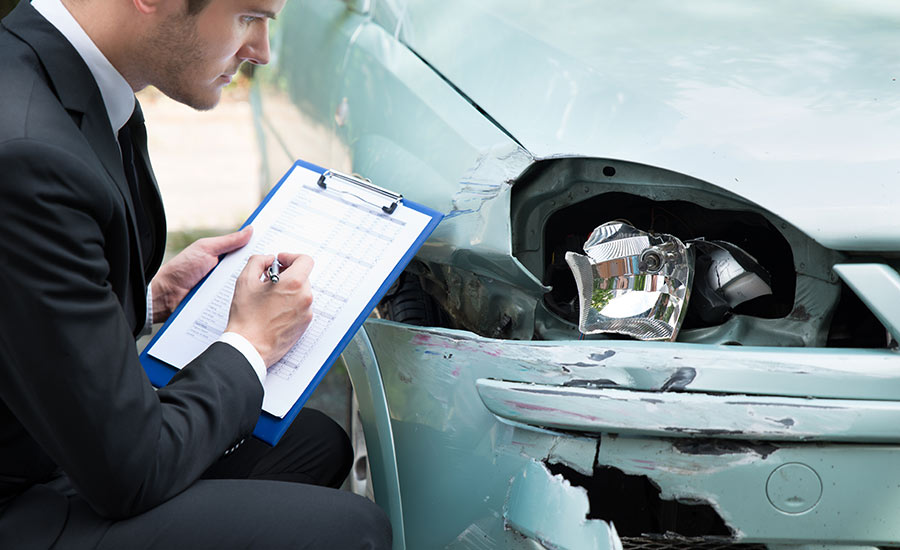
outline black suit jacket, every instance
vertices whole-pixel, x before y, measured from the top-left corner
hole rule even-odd
[[[145,319],[145,285],[161,262],[165,232],[160,201],[146,155],[146,135],[133,119],[142,204],[134,204],[125,178],[118,149],[98,87],[80,56],[62,35],[23,0],[3,22],[0,31],[0,417],[0,508],[0,548],[11,525],[17,506],[36,502],[42,516],[35,521],[52,541],[65,518],[66,499],[37,485],[61,467],[83,498],[100,514],[117,519],[137,514],[169,498],[189,486],[223,451],[252,430],[260,410],[262,392],[257,377],[243,356],[226,344],[215,344],[184,369],[165,388],[154,391],[136,357],[134,337]],[[133,209],[143,207],[152,220],[153,250],[141,251]]]

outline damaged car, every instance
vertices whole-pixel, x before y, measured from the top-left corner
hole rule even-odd
[[[297,158],[358,175],[445,214],[445,218],[342,355],[358,401],[361,437],[356,475],[392,519],[396,549],[864,549],[900,547],[900,282],[900,87],[900,6],[883,2],[580,2],[373,0],[291,0],[273,30],[273,63],[255,74],[251,95],[265,181],[272,182]],[[316,131],[314,151],[301,145],[307,131]]]

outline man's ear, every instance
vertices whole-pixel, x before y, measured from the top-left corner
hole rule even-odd
[[[180,8],[182,11],[186,10],[185,4],[185,0],[129,0],[137,11],[142,14],[148,15],[161,12],[172,11]]]

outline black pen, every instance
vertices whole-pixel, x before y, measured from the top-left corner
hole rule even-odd
[[[276,257],[272,264],[267,268],[266,274],[268,277],[270,282],[275,283],[279,282],[279,276],[280,270],[282,266]]]

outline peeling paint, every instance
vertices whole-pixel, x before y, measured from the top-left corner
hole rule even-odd
[[[480,525],[498,548],[533,549],[536,538],[521,538],[516,530],[503,530],[504,498],[510,489],[509,481],[533,460],[565,465],[582,474],[592,476],[595,465],[614,467],[630,475],[645,475],[664,501],[703,502],[711,506],[733,532],[736,542],[751,540],[774,544],[796,538],[798,531],[820,534],[829,541],[875,545],[900,540],[900,526],[890,520],[890,508],[875,504],[889,502],[900,482],[892,467],[900,458],[896,445],[835,445],[800,443],[810,432],[839,438],[867,431],[856,424],[868,414],[883,415],[873,424],[884,436],[896,422],[889,419],[900,391],[900,355],[885,351],[787,349],[670,344],[655,346],[625,341],[514,342],[485,339],[466,332],[432,328],[416,329],[382,321],[369,321],[366,326],[381,368],[399,457],[408,467],[401,470],[401,484],[418,488],[403,503],[419,540],[442,541],[425,547],[445,548],[457,539],[454,550],[477,544]],[[528,401],[528,392],[514,392],[514,401],[601,417],[588,403],[609,405],[610,418],[668,427],[694,427],[735,429],[727,423],[738,418],[751,428],[738,440],[659,431],[652,437],[623,434],[615,438],[604,431],[550,429],[496,417],[485,407],[477,384],[488,376],[534,388],[575,392],[573,399],[553,394],[531,394],[548,402]],[[821,476],[826,495],[813,514],[790,518],[774,509],[766,498],[765,482],[773,470],[787,461],[808,464]],[[437,536],[420,511],[434,505],[433,494],[441,494],[444,501],[462,504],[440,516],[446,531]],[[659,392],[668,379],[687,364],[698,374],[684,392]],[[579,392],[616,392],[630,393],[631,401],[577,397]],[[710,398],[733,409],[737,417],[718,414],[701,400]],[[448,482],[469,471],[476,477],[468,485]],[[594,367],[570,367],[567,374],[560,363],[596,363]],[[609,492],[621,501],[630,493],[611,488]],[[768,434],[780,434],[789,439],[766,443]],[[613,382],[618,386],[590,387],[591,381]],[[623,416],[621,407],[635,405],[633,416]],[[530,414],[562,414],[555,411],[521,410]],[[609,351],[616,352],[599,363],[595,358]],[[806,398],[810,395],[831,396],[834,400]],[[656,400],[670,400],[672,412]],[[752,395],[734,395],[737,387]],[[433,471],[449,472],[444,476],[430,476]],[[486,347],[499,355],[484,354]]]
[[[697,375],[696,369],[689,367],[680,367],[662,384],[661,391],[682,391],[692,382],[693,382]]]
[[[786,427],[790,427],[794,425],[795,423],[794,419],[790,418],[774,419],[770,418],[766,418],[766,420],[767,420],[784,425]]]
[[[672,444],[674,449],[683,454],[692,455],[708,455],[717,456],[739,454],[754,453],[765,459],[779,448],[774,445],[765,443],[747,443],[728,440],[714,439],[685,439],[683,440],[675,440]]]
[[[679,369],[694,369],[696,376],[689,386],[690,391],[729,394],[738,389],[745,394],[832,398],[836,399],[893,400],[900,394],[900,354],[887,350],[812,349],[707,346],[700,344],[671,344],[649,345],[643,342],[616,341],[613,348],[609,342],[579,341],[566,342],[493,340],[479,337],[467,332],[445,329],[423,329],[392,325],[383,321],[370,321],[366,324],[379,333],[394,333],[384,341],[408,354],[406,359],[396,357],[402,363],[409,361],[420,362],[425,349],[454,354],[454,359],[467,365],[480,364],[489,365],[492,377],[560,385],[575,380],[604,379],[635,390],[658,391],[669,381],[672,389],[691,372]],[[578,363],[588,364],[602,358],[604,363],[589,367],[561,367]],[[412,343],[417,352],[409,355],[408,343]]]
[[[747,440],[776,441],[816,441],[898,443],[900,438],[894,427],[900,420],[900,402],[865,400],[852,401],[802,398],[720,395],[692,392],[646,392],[607,387],[571,387],[478,378],[476,388],[485,406],[500,418],[521,424],[581,432],[652,435],[664,437],[712,437]]]
[[[582,387],[589,388],[612,387],[620,386],[613,380],[601,378],[599,379],[589,379],[581,380],[579,379],[566,381],[561,385],[564,387]]]

